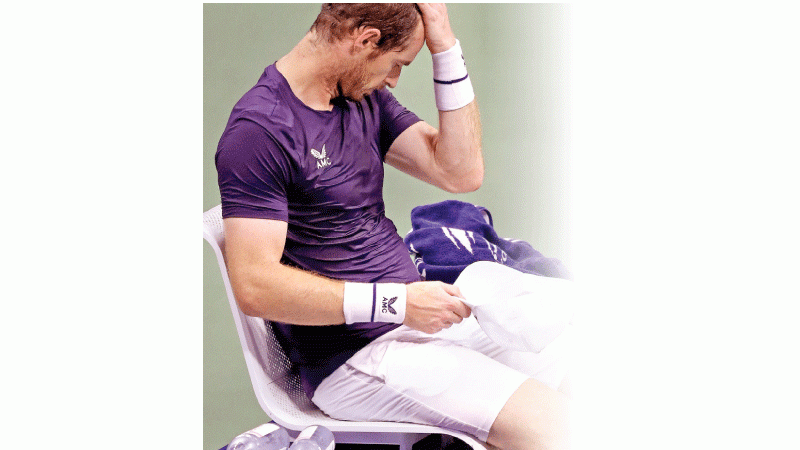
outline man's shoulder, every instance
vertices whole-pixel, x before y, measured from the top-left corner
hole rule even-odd
[[[284,127],[291,128],[295,125],[295,115],[284,97],[283,86],[268,67],[255,86],[243,95],[234,107],[232,114],[236,119],[247,119],[256,123],[268,130]]]

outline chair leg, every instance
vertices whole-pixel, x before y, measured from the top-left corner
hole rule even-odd
[[[429,433],[403,433],[381,432],[334,432],[334,436],[337,443],[346,444],[374,444],[398,446],[400,450],[412,450],[412,446],[427,436]]]
[[[412,446],[418,442],[422,439],[427,436],[427,434],[407,433],[408,434],[403,434],[398,443],[399,445],[399,450],[412,450]]]

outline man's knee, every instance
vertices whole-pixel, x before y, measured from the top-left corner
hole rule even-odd
[[[491,428],[488,443],[505,450],[518,449],[564,449],[569,448],[569,400],[563,393],[556,391],[533,379],[529,379],[513,394],[501,411]]]
[[[558,391],[564,394],[571,399],[572,397],[572,387],[570,375],[566,375],[562,380],[558,388]]]

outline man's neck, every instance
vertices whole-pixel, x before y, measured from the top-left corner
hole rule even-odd
[[[340,58],[337,54],[337,49],[323,40],[317,39],[313,33],[309,32],[289,53],[277,61],[276,68],[287,80],[294,95],[310,108],[322,111],[330,111],[333,107],[330,100],[338,96],[338,82],[341,69]]]

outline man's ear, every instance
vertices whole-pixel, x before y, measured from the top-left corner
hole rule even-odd
[[[371,52],[377,49],[377,46],[381,36],[380,30],[372,27],[364,27],[354,30],[353,50],[357,53],[363,50],[367,50]]]

